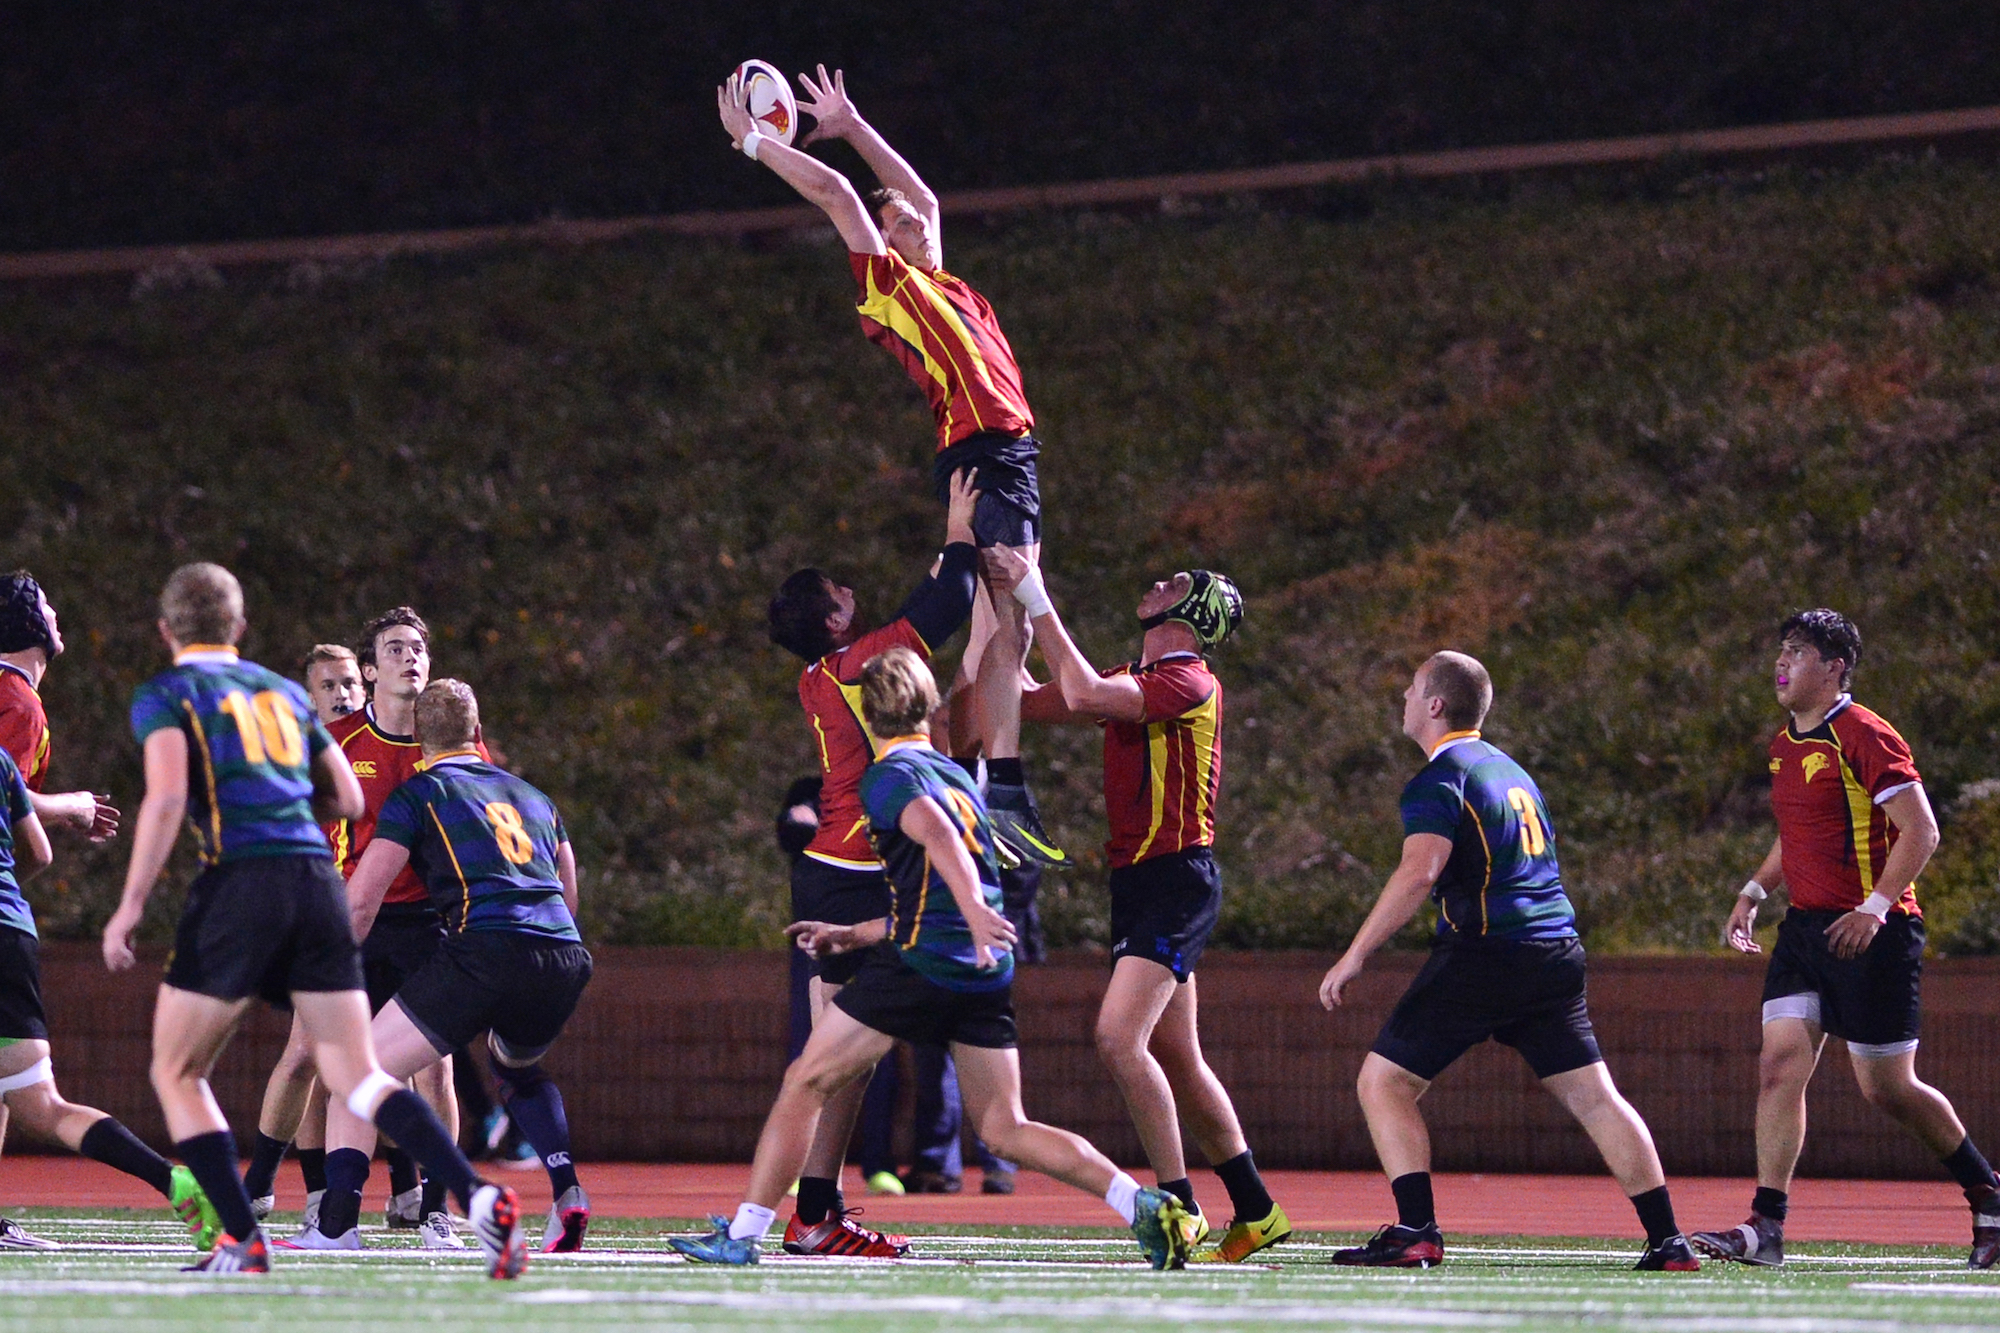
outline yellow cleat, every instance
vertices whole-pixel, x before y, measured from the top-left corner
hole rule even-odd
[[[1292,1233],[1292,1227],[1281,1206],[1274,1203],[1270,1212],[1264,1218],[1248,1222],[1239,1219],[1233,1221],[1215,1248],[1194,1257],[1193,1262],[1206,1263],[1237,1263],[1288,1238]]]
[[[1207,1240],[1212,1232],[1212,1227],[1204,1214],[1196,1203],[1187,1209],[1187,1217],[1182,1227],[1190,1251]]]

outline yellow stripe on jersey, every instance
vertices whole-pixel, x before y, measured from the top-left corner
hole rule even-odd
[[[219,795],[207,742],[198,714],[190,701],[181,700],[193,728],[196,747],[200,752],[207,789],[212,825],[212,838],[211,849],[203,853],[200,859],[206,864],[212,864],[220,860],[223,842],[219,806]]]
[[[1875,881],[1872,860],[1872,830],[1873,802],[1867,790],[1859,781],[1836,744],[1840,774],[1847,799],[1851,832],[1863,899],[1874,892]]]
[[[1203,844],[1213,844],[1214,838],[1212,788],[1219,739],[1218,692],[1214,692],[1201,704],[1184,716],[1188,723],[1195,754],[1194,765],[1195,809],[1194,827],[1197,836]]]
[[[976,341],[957,310],[943,294],[913,271],[887,293],[876,287],[872,266],[867,277],[867,296],[857,305],[858,313],[886,327],[923,357],[926,374],[951,398],[951,380],[942,363],[935,358],[927,345],[926,332],[942,340],[954,340],[971,362],[974,377],[986,384],[992,380]],[[933,319],[944,324],[944,330],[927,329],[926,322]],[[974,431],[985,429],[974,407]],[[950,434],[957,434],[956,424],[947,422],[944,429]]]
[[[443,841],[455,872],[461,881],[462,895],[462,914],[459,928],[462,933],[469,918],[469,887],[448,835],[434,809],[426,805],[426,810],[430,815]]]
[[[1147,834],[1134,855],[1133,861],[1143,860],[1164,823],[1165,774],[1168,760],[1166,737],[1167,723],[1155,723],[1148,726],[1148,757],[1152,807]]]
[[[1467,812],[1472,818],[1473,826],[1478,830],[1485,859],[1485,872],[1479,899],[1481,918],[1481,935],[1487,934],[1489,924],[1487,896],[1490,889],[1493,861],[1490,845],[1486,837],[1482,823],[1477,813],[1462,797],[1461,802]]]
[[[850,710],[868,748],[871,761],[881,755],[883,743],[869,728],[864,717],[862,705],[862,690],[860,685],[834,680],[840,693]]]

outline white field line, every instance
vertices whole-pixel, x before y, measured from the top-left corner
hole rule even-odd
[[[1848,1284],[1849,1290],[1875,1293],[1941,1295],[1957,1297],[2000,1299],[2000,1285],[1989,1283],[1979,1283],[1970,1280],[1963,1283],[1904,1283],[1860,1282]]]

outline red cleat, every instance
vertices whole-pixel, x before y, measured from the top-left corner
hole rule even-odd
[[[788,1223],[783,1237],[782,1248],[787,1254],[890,1259],[904,1257],[910,1248],[908,1238],[898,1235],[885,1235],[863,1227],[851,1220],[860,1209],[832,1212],[822,1223],[808,1226],[795,1214]]]

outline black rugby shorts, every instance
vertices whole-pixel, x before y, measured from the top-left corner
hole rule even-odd
[[[1577,938],[1517,941],[1468,936],[1437,945],[1378,1035],[1373,1052],[1425,1080],[1433,1079],[1470,1048],[1490,1038],[1517,1050],[1541,1079],[1597,1063],[1602,1059],[1587,1010],[1584,950]]]
[[[281,1008],[289,1008],[292,992],[328,992],[365,989],[358,950],[352,937],[344,882],[329,856],[285,855],[225,862],[203,870],[190,887],[164,977],[167,986],[226,1000],[260,997]]]

